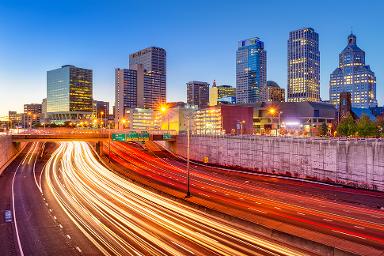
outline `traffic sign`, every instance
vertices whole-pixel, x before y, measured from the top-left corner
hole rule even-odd
[[[113,133],[112,136],[112,140],[115,141],[126,141],[126,134],[122,133]]]
[[[4,213],[4,221],[7,222],[12,222],[12,212],[10,210],[6,210]]]
[[[167,133],[166,133],[164,134],[163,135],[163,140],[168,140],[172,138],[172,135]]]

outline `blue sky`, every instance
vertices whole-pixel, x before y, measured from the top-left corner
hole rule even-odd
[[[128,54],[149,46],[158,46],[167,49],[167,100],[173,101],[186,99],[186,82],[192,80],[213,81],[215,78],[218,84],[235,84],[235,54],[238,40],[258,36],[264,41],[267,52],[267,77],[286,89],[287,79],[287,41],[289,31],[304,27],[313,27],[320,35],[321,67],[321,97],[328,100],[328,90],[329,74],[338,66],[338,54],[346,45],[346,39],[352,28],[357,37],[358,44],[367,54],[366,59],[377,77],[377,93],[379,104],[383,105],[384,55],[382,48],[384,37],[383,1],[282,1],[246,1],[128,1],[97,1],[73,0],[59,1],[38,1],[0,0],[0,117],[6,114],[8,110],[22,111],[24,103],[40,102],[46,95],[46,71],[67,64],[94,69],[94,98],[114,102],[114,67],[128,67]]]

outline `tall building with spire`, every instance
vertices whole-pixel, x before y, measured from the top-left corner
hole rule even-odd
[[[332,72],[330,76],[330,85],[329,90],[330,98],[330,102],[336,106],[339,105],[340,94],[343,92],[349,92],[351,95],[351,99],[352,107],[361,108],[377,107],[376,92],[376,78],[374,73],[370,68],[370,66],[365,64],[365,52],[358,47],[356,43],[356,36],[351,33],[348,37],[347,45],[339,55],[339,67]]]
[[[238,48],[236,54],[236,99],[237,103],[253,103],[262,101],[263,95],[266,84],[267,71],[266,69],[267,55],[264,47],[264,43],[257,37],[244,40],[238,42]]]
[[[303,102],[308,101],[315,102],[320,101],[320,62],[319,39],[319,35],[315,32],[313,28],[304,28],[290,32],[288,43],[288,89],[287,98],[288,102]]]

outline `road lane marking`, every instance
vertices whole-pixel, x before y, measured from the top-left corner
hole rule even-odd
[[[364,227],[358,226],[353,226],[356,228],[361,229],[366,229]]]
[[[71,239],[71,236],[68,234],[65,236],[69,239]]]
[[[26,155],[25,156],[22,162],[21,161],[17,167],[12,179],[12,184],[11,188],[12,192],[12,207],[14,224],[16,233],[17,241],[18,246],[19,250],[21,256],[24,256],[24,253],[22,247],[18,229],[16,216],[15,203],[15,198],[14,193],[15,195],[14,188],[15,178],[18,171],[20,167],[25,161],[31,149],[30,149]]]
[[[327,219],[323,219],[323,220],[328,222],[332,222],[334,220]]]
[[[341,231],[336,230],[332,230],[333,232],[338,233],[349,236],[359,238],[365,240],[366,240],[366,238],[359,236],[351,234],[346,233]]]
[[[74,247],[77,248],[75,249],[81,253],[82,253],[82,251],[78,246]]]
[[[179,247],[183,249],[191,254],[195,255],[195,253],[188,249],[175,242],[171,242],[174,244]]]
[[[306,214],[299,212],[296,213],[303,216],[305,216]]]

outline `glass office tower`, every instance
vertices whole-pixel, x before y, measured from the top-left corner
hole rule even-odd
[[[52,70],[47,72],[47,108],[48,116],[51,121],[67,121],[80,119],[92,114],[92,105],[93,83],[92,70],[88,69],[79,68],[72,65],[65,65],[58,69]]]
[[[348,43],[344,50],[339,55],[339,67],[334,70],[330,76],[330,86],[329,90],[330,98],[330,102],[338,108],[340,99],[340,93],[345,92],[351,92],[351,99],[352,107],[361,108],[377,107],[376,92],[376,80],[375,73],[370,68],[370,66],[365,64],[365,52],[358,47],[356,43],[356,36],[351,33],[348,37]]]
[[[305,28],[290,32],[288,43],[288,89],[287,98],[288,102],[319,101],[320,101],[320,62],[319,39],[319,35],[315,32],[313,28]]]
[[[236,53],[236,99],[237,103],[254,103],[262,100],[266,83],[266,52],[264,49],[264,44],[259,38],[255,37],[255,38],[246,39],[238,42],[238,49]]]

